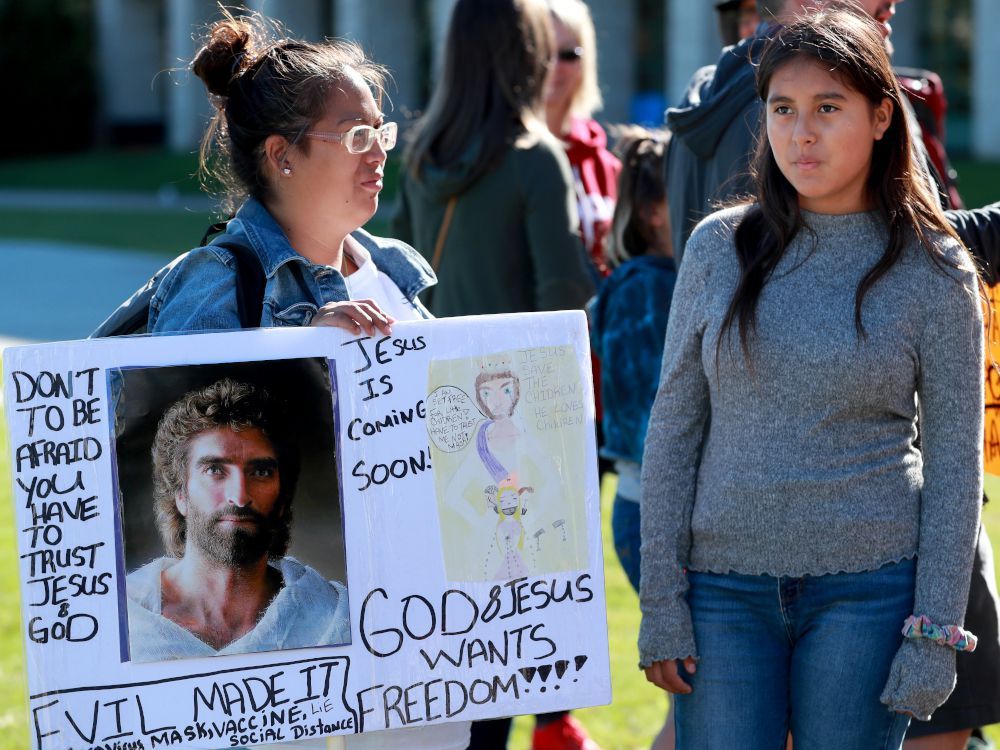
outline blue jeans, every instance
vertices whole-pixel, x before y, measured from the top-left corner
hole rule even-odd
[[[630,583],[638,594],[639,589],[640,573],[640,503],[615,495],[612,511],[612,530],[615,549],[619,560]]]
[[[790,730],[797,750],[897,750],[901,745],[910,718],[889,711],[878,699],[888,677],[890,664],[902,640],[901,629],[904,619],[912,613],[915,561],[907,560],[872,571],[797,578],[690,572],[688,597],[700,659],[695,675],[682,674],[693,687],[692,694],[675,696],[677,749],[782,750]]]

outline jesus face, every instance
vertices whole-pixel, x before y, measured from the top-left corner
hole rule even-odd
[[[503,418],[509,418],[512,414],[517,400],[515,380],[510,376],[502,376],[497,378],[484,381],[479,385],[478,394],[479,400],[490,417],[494,419]]]
[[[188,467],[184,492],[176,499],[178,509],[187,521],[187,545],[195,547],[212,560],[231,566],[246,566],[267,554],[275,531],[282,528],[285,507],[280,501],[280,479],[278,459],[273,445],[259,428],[248,428],[237,432],[226,426],[202,432],[192,438],[188,446]]]

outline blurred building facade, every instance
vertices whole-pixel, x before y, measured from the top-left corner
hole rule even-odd
[[[184,68],[196,50],[195,39],[218,14],[217,0],[94,0],[101,127],[118,141],[158,139],[177,151],[194,149],[211,112],[201,83]],[[720,45],[712,0],[588,0],[597,28],[601,85],[606,105],[598,117],[607,122],[643,121],[658,125],[664,106],[678,100],[693,70],[716,59]],[[1000,89],[996,54],[992,46],[1000,26],[1000,0],[906,0],[893,23],[896,64],[934,69],[942,75],[950,99],[949,145],[980,158],[1000,160]],[[312,39],[334,36],[354,39],[392,71],[395,83],[390,87],[393,118],[404,123],[424,106],[434,83],[437,54],[442,47],[452,0],[249,0],[243,5],[280,20],[294,35]]]

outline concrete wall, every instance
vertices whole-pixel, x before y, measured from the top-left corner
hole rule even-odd
[[[98,61],[98,80],[103,111],[107,120],[122,125],[155,122],[162,119],[164,112],[163,101],[154,82],[164,65],[164,40],[160,22],[161,0],[98,0],[95,5]]]
[[[217,14],[216,0],[95,0],[95,12],[99,42],[98,57],[104,121],[119,124],[164,120],[169,148],[188,151],[196,146],[211,112],[202,84],[185,70],[196,49],[192,36]],[[330,33],[358,40],[373,57],[390,68],[396,83],[389,91],[397,121],[426,104],[421,100],[425,78],[434,86],[453,0],[247,0],[247,6],[281,19],[294,35],[315,39]],[[606,107],[598,116],[605,121],[628,121],[636,80],[635,31],[648,21],[637,16],[637,0],[589,0],[597,29],[600,79]],[[671,105],[683,94],[688,79],[697,68],[715,62],[720,48],[711,0],[663,0],[666,5],[664,24],[665,99]],[[1000,92],[996,83],[995,30],[1000,28],[1000,1],[974,0],[973,112],[972,139],[976,156],[1000,159]],[[936,0],[911,0],[900,6],[893,25],[897,64],[920,66],[922,58],[919,35],[920,20]],[[422,39],[429,34],[433,51],[430,71],[422,71]],[[430,29],[419,31],[421,23],[429,23]]]
[[[415,3],[401,0],[366,0],[362,3],[336,2],[335,35],[350,38],[361,44],[371,57],[388,68],[392,77],[387,87],[390,102],[384,103],[384,108],[394,120],[402,119],[406,113],[420,108],[420,72],[415,63],[419,56],[419,35],[414,31],[418,23]],[[393,23],[385,23],[390,17]]]
[[[974,0],[973,19],[975,38],[973,45],[972,76],[972,147],[975,154],[981,158],[1000,160],[1000,84],[998,80],[998,61],[996,48],[992,45],[997,44],[997,32],[1000,28],[1000,2],[996,0]]]
[[[637,19],[632,4],[621,0],[589,0],[596,31],[598,54],[599,78],[604,104],[603,110],[595,114],[598,119],[608,122],[628,122],[636,74],[636,61],[633,53]]]
[[[713,3],[702,0],[669,0],[665,22],[665,42],[667,59],[666,70],[666,101],[672,105],[678,101],[686,89],[688,80],[699,67],[716,62],[722,45],[718,35]]]

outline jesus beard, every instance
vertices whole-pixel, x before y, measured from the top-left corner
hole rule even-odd
[[[234,507],[223,508],[211,514],[189,514],[187,520],[187,531],[192,541],[211,559],[228,567],[245,567],[258,561],[269,553],[276,535],[288,533],[287,520],[282,517],[282,506],[278,505],[268,517],[250,508]],[[250,525],[232,525],[220,523],[222,518],[253,521]]]

